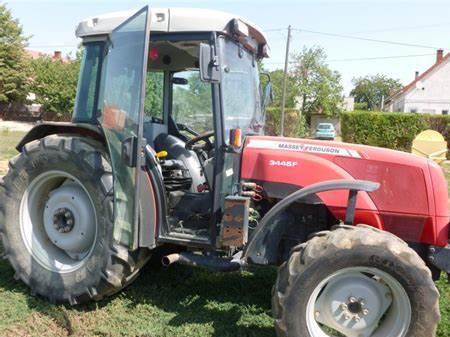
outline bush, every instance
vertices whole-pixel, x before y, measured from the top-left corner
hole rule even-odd
[[[364,110],[364,111],[368,110],[368,104],[367,102],[363,102],[357,103],[359,102],[355,102],[354,105],[354,110]]]
[[[369,112],[357,111],[355,112],[346,112],[341,114],[341,132],[343,141],[389,148],[397,150],[410,151],[413,139],[422,131],[428,129],[432,129],[441,133],[449,144],[450,138],[450,116],[421,114],[402,113]]]
[[[285,122],[284,135],[287,137],[300,137],[305,136],[306,131],[305,120],[304,116],[301,116],[299,110],[292,108],[285,108]],[[266,113],[266,119],[265,134],[268,135],[277,136],[280,134],[281,124],[281,108],[275,107],[277,108],[271,107],[273,108],[267,108]]]
[[[65,120],[69,118],[74,107],[77,87],[77,83],[80,66],[80,60],[55,60],[49,57],[41,57],[31,61],[31,66],[33,73],[32,79],[30,85],[30,91],[36,95],[36,100],[34,103],[41,103],[43,111],[47,112],[52,119],[57,120]]]

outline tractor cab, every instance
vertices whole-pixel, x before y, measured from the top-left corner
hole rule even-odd
[[[143,9],[135,14],[119,13],[87,19],[79,24],[77,35],[82,38],[85,50],[73,122],[100,124],[105,134],[112,162],[115,181],[116,227],[121,228],[117,235],[132,241],[140,241],[139,226],[152,221],[159,223],[157,236],[159,240],[173,241],[184,240],[202,245],[214,246],[225,197],[237,193],[239,184],[239,163],[242,140],[248,134],[262,134],[264,124],[263,99],[259,81],[258,60],[266,56],[268,48],[265,37],[255,26],[229,14],[209,10],[189,9]],[[141,211],[152,207],[147,193],[142,194],[148,173],[152,178],[151,187],[166,215],[153,220],[156,215]],[[141,167],[145,160],[143,153],[147,156],[147,174]]]

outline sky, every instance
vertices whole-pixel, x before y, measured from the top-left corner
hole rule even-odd
[[[415,71],[423,72],[435,62],[436,49],[441,48],[450,53],[450,0],[445,1],[409,0],[349,0],[345,1],[295,0],[205,0],[189,1],[151,0],[147,1],[133,0],[10,0],[5,3],[22,25],[26,35],[31,37],[29,41],[29,49],[51,53],[55,50],[60,50],[64,53],[74,52],[79,42],[74,35],[76,24],[84,18],[108,12],[140,8],[148,4],[152,7],[189,7],[215,9],[233,13],[248,19],[266,31],[271,49],[271,57],[264,62],[268,69],[282,68],[285,54],[287,30],[289,23],[293,27],[291,47],[291,53],[299,52],[305,47],[319,46],[324,48],[329,66],[340,73],[346,94],[352,90],[352,78],[368,75],[383,74],[398,79],[405,85],[413,80]],[[381,40],[396,43],[383,43],[372,40]]]

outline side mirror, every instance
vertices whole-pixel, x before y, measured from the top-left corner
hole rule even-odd
[[[199,57],[200,75],[200,79],[205,82],[216,83],[220,82],[221,76],[220,70],[220,66],[215,52],[214,47],[209,44],[204,43],[200,43]]]

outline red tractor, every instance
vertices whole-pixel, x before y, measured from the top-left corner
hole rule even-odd
[[[449,223],[447,184],[440,168],[431,161],[406,153],[352,144],[264,136],[265,107],[272,97],[270,83],[261,91],[257,62],[268,54],[266,37],[256,26],[241,18],[215,11],[182,9],[150,9],[146,7],[136,13],[118,13],[90,18],[78,24],[77,36],[83,39],[84,51],[73,121],[69,123],[44,123],[34,127],[16,147],[21,153],[11,161],[9,171],[0,184],[0,231],[5,255],[16,272],[16,277],[28,285],[32,292],[55,302],[79,303],[103,298],[118,292],[132,282],[149,258],[165,251],[161,261],[166,266],[176,263],[205,267],[215,271],[236,271],[249,265],[280,265],[278,278],[273,290],[273,311],[278,336],[315,337],[338,336],[357,337],[433,337],[439,320],[438,292],[433,282],[443,272],[450,272]]]

